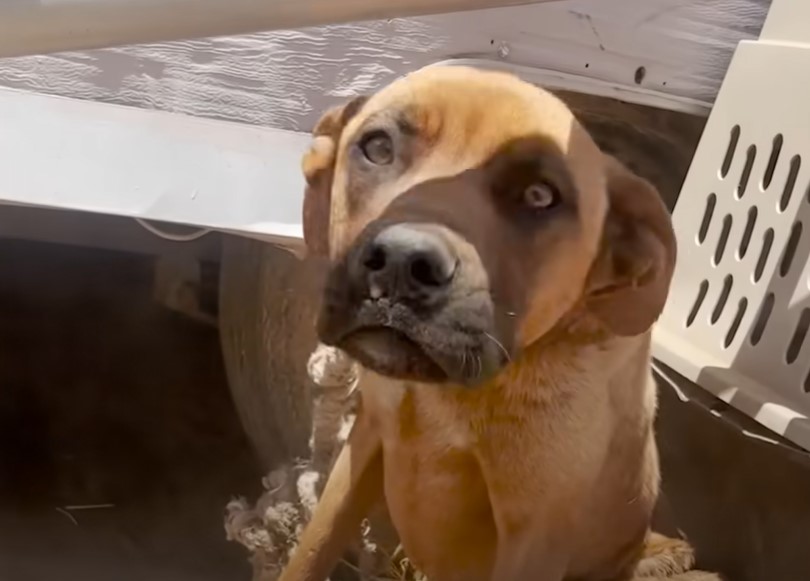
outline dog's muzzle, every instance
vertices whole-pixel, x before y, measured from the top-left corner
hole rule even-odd
[[[427,224],[393,223],[372,223],[361,235],[344,259],[334,267],[327,282],[319,326],[319,334],[323,342],[343,349],[367,368],[396,378],[438,383],[448,382],[470,385],[481,383],[503,367],[509,357],[502,345],[494,337],[491,299],[486,289],[466,289],[458,276],[464,267],[450,242],[442,236],[440,229]]]

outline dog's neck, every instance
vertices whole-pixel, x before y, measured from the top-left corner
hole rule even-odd
[[[551,348],[557,348],[561,346],[573,350],[606,344],[617,338],[604,324],[591,314],[582,305],[578,305],[573,309],[565,314],[553,327],[539,338],[526,347],[525,351],[531,351],[536,352]]]
[[[562,318],[553,328],[531,344],[521,350],[500,374],[490,382],[492,387],[509,393],[529,389],[540,384],[563,385],[574,383],[577,374],[600,378],[607,382],[626,365],[631,358],[636,358],[639,366],[649,365],[649,352],[651,335],[649,331],[637,336],[625,337],[617,336],[596,318],[584,310],[575,310]]]

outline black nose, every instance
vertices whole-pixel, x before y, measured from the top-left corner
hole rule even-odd
[[[368,242],[361,252],[360,269],[367,281],[369,293],[372,298],[388,297],[393,298],[426,298],[431,295],[441,294],[449,285],[455,273],[457,260],[449,245],[437,234],[421,228],[401,224],[388,227]]]

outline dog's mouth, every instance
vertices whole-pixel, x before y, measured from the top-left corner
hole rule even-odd
[[[402,331],[391,327],[381,326],[369,326],[358,328],[343,337],[338,346],[359,362],[363,366],[383,375],[400,379],[424,381],[440,383],[449,380],[448,373],[433,359],[425,348]]]
[[[427,318],[419,317],[409,308],[401,304],[366,300],[355,309],[327,305],[321,315],[319,333],[324,343],[340,348],[365,367],[380,374],[397,379],[417,381],[423,383],[451,383],[470,387],[479,385],[492,377],[506,365],[510,356],[499,341],[495,341],[492,334],[473,326],[462,326],[456,317],[436,315]]]

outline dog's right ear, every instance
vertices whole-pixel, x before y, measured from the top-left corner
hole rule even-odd
[[[306,181],[303,209],[303,233],[308,252],[312,256],[329,257],[329,237],[331,206],[331,192],[336,159],[341,135],[344,128],[351,118],[356,115],[368,98],[360,95],[344,105],[332,107],[320,119],[313,130],[313,139],[309,149],[305,154],[302,161],[302,168]]]
[[[665,306],[677,254],[677,246],[670,215],[657,190],[652,184],[633,173],[612,156],[605,156],[610,208],[606,218],[601,251],[590,274],[588,304],[590,311],[618,336],[634,336],[647,331],[655,322]]]

